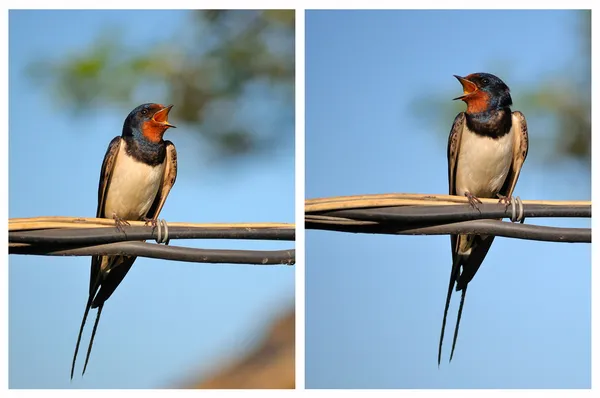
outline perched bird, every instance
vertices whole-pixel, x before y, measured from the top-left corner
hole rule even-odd
[[[112,218],[119,229],[130,220],[143,220],[156,226],[156,220],[176,179],[177,167],[177,157],[175,148],[172,142],[163,140],[163,135],[167,129],[174,126],[168,122],[168,115],[173,105],[165,106],[158,104],[149,103],[136,107],[125,119],[121,136],[115,137],[110,143],[102,164],[98,192],[97,218]],[[92,256],[89,294],[76,345],[71,372],[72,379],[82,334],[90,308],[98,308],[82,374],[84,374],[87,366],[100,316],[105,302],[112,294],[128,272],[135,260],[136,256]]]
[[[528,152],[528,136],[525,116],[519,111],[511,112],[512,101],[508,86],[496,76],[486,73],[474,73],[465,77],[455,76],[463,86],[464,95],[457,98],[467,103],[467,110],[458,114],[455,119],[449,136],[447,156],[448,162],[449,195],[465,195],[473,207],[477,208],[478,198],[498,198],[508,204]],[[450,358],[452,360],[459,328],[467,287],[483,261],[495,236],[463,235],[451,235],[452,267],[444,313],[438,352],[438,367],[441,360],[441,353],[447,315],[453,288],[456,283],[456,291],[462,291]]]

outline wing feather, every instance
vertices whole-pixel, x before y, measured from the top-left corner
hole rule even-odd
[[[456,195],[455,188],[456,169],[458,161],[458,156],[462,134],[466,120],[465,113],[461,112],[456,116],[449,136],[447,152],[448,162],[448,169],[449,191],[449,195]]]
[[[513,192],[520,174],[521,169],[528,153],[528,131],[526,121],[524,115],[518,111],[514,111],[512,114],[512,126],[514,133],[513,160],[508,174],[504,184],[500,191],[501,194],[510,198]]]
[[[122,141],[122,137],[118,136],[111,141],[109,145],[103,161],[100,176],[98,191],[98,203],[96,215],[97,218],[104,218],[104,204],[106,199],[107,189],[109,185]],[[92,256],[89,293],[92,297],[96,294],[100,282],[99,273],[101,268],[102,256]]]
[[[166,199],[176,180],[177,170],[177,155],[175,147],[173,143],[169,141],[165,141],[166,147],[166,164],[161,187],[160,187],[155,200],[149,210],[146,218],[156,219],[165,203]]]
[[[107,188],[109,184],[116,161],[117,155],[119,151],[122,140],[121,136],[116,136],[110,143],[103,161],[101,171],[98,192],[98,205],[96,215],[97,218],[104,218],[103,212],[104,204],[106,197]]]

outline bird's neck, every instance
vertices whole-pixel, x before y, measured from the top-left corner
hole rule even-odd
[[[467,127],[473,132],[479,135],[494,138],[499,138],[509,133],[512,127],[512,113],[509,107],[503,107],[501,108],[488,110],[481,112],[474,113],[466,112]]]
[[[151,139],[147,136],[139,129],[134,128],[132,131],[132,135],[138,145],[142,150],[150,152],[154,152],[158,151],[162,147],[164,147],[164,142],[162,139],[162,134],[160,137],[156,137],[156,139]]]
[[[162,139],[158,142],[153,142],[149,140],[137,129],[131,129],[131,134],[124,134],[123,138],[126,144],[126,152],[137,160],[153,166],[158,165],[163,163],[166,155],[165,143]]]

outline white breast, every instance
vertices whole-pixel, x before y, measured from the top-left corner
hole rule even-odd
[[[165,164],[154,166],[150,166],[136,160],[125,153],[125,143],[121,143],[106,196],[104,216],[110,219],[114,215],[127,220],[141,220],[146,216],[149,209],[155,199],[163,179]]]
[[[462,196],[467,191],[477,197],[495,197],[504,183],[513,159],[514,132],[512,128],[509,133],[497,139],[477,135],[466,128],[466,123],[462,134],[456,172],[456,194]]]

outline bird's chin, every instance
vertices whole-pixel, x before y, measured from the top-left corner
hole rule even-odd
[[[152,119],[147,121],[142,125],[140,129],[143,136],[151,142],[157,143],[161,141],[166,130],[170,127],[164,123],[160,123],[155,121]]]

